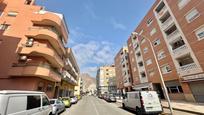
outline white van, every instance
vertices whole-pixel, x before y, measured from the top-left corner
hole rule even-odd
[[[0,92],[0,115],[51,115],[52,111],[52,108],[49,102],[48,98],[45,93],[41,92],[29,91],[25,91],[7,90],[3,90],[1,91]]]
[[[138,115],[147,114],[158,114],[162,112],[163,111],[160,100],[159,99],[158,94],[154,91],[134,91],[132,92],[126,92],[128,93],[124,96],[122,104],[123,108],[128,108],[134,110],[136,110],[136,114]]]

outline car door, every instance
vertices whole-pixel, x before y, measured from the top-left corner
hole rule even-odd
[[[48,99],[47,96],[43,95],[41,96],[42,98],[42,112],[43,114],[41,115],[49,115],[51,111],[52,108]]]

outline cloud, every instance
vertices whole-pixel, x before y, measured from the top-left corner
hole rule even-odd
[[[111,23],[113,26],[113,28],[120,30],[126,30],[128,28],[123,24],[118,22],[113,18],[111,19]]]
[[[95,12],[93,8],[94,6],[93,2],[90,1],[88,2],[85,4],[84,3],[84,7],[87,14],[88,12],[88,15],[92,17],[93,19],[97,19],[98,17]]]
[[[98,66],[108,64],[112,64],[113,62],[114,57],[115,53],[113,48],[113,44],[107,41],[97,42],[99,41],[89,41],[86,43],[81,43],[75,44],[72,48],[74,52],[75,56],[80,67],[82,72],[89,73],[92,75],[95,74]]]

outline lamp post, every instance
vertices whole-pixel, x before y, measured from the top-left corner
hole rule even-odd
[[[144,39],[148,41],[150,43],[151,49],[153,53],[153,55],[155,59],[156,63],[159,73],[161,81],[164,91],[165,94],[167,99],[170,111],[172,115],[173,115],[173,110],[171,105],[169,96],[167,91],[166,86],[164,82],[163,76],[160,68],[159,65],[156,55],[155,50],[154,52],[153,46],[150,40],[146,37],[142,35],[140,35],[143,39],[141,41]],[[132,36],[139,36],[139,34],[135,32],[132,32]]]

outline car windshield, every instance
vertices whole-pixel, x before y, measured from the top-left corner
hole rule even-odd
[[[50,104],[54,104],[55,102],[55,100],[50,100]]]

